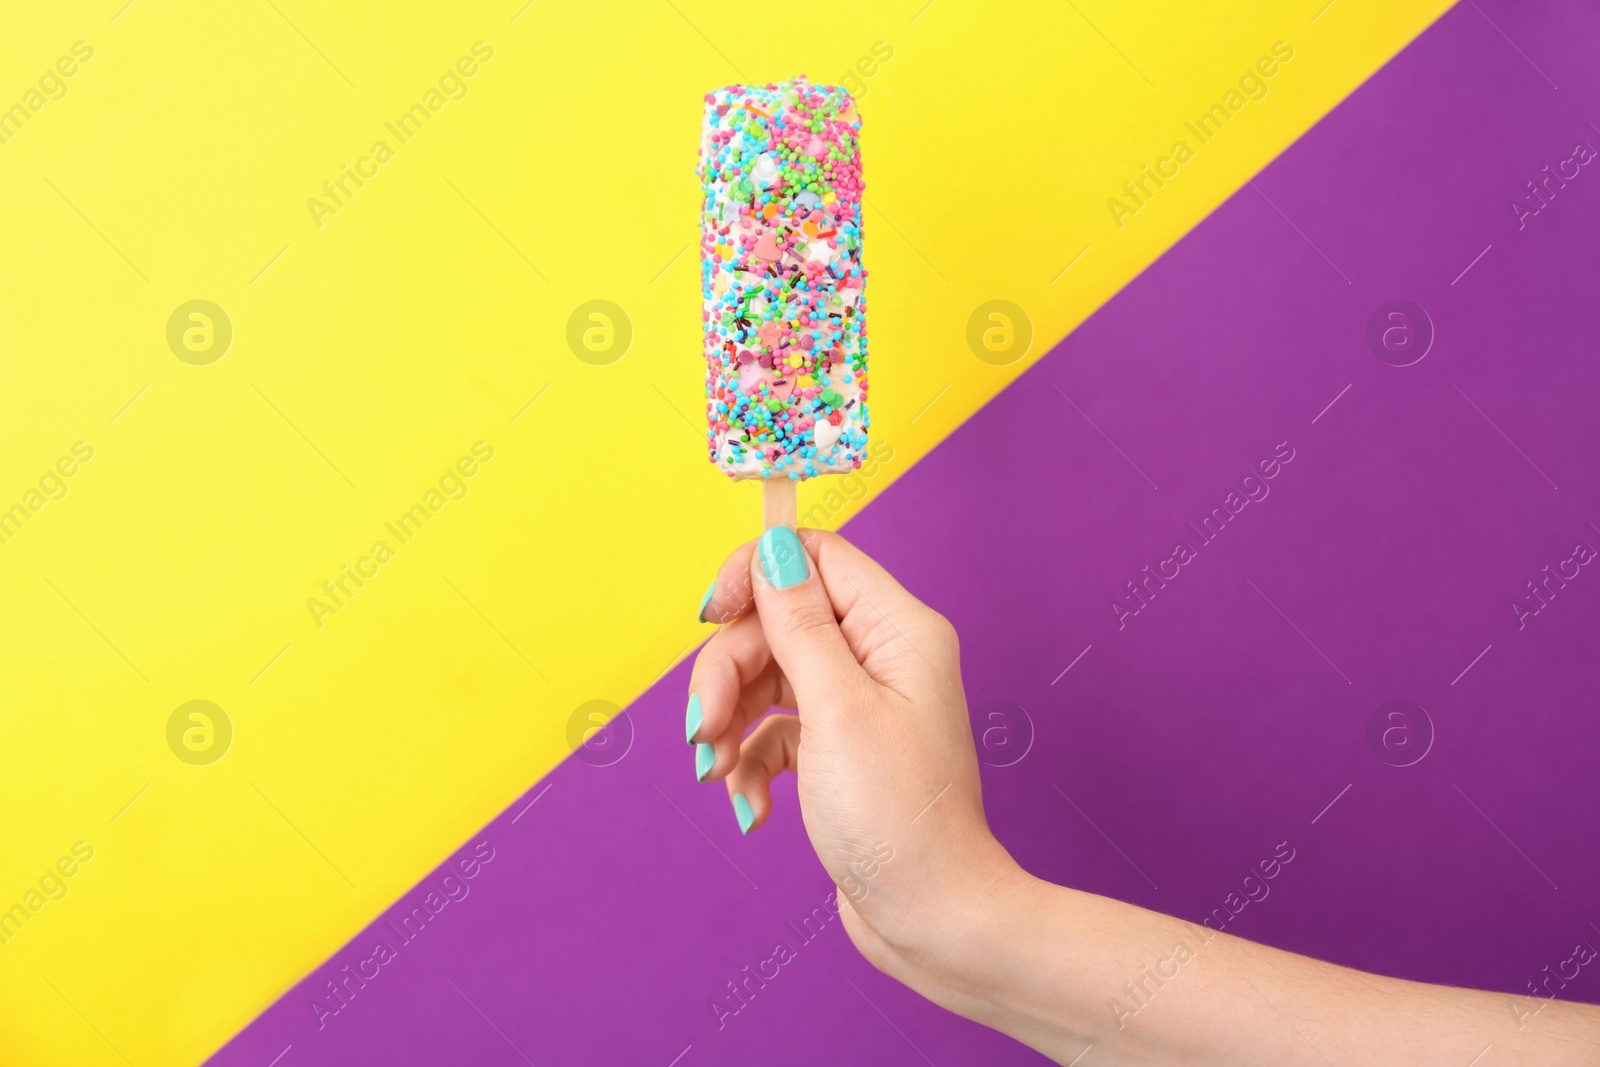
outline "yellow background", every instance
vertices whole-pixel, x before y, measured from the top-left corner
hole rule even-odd
[[[696,142],[702,92],[743,79],[839,81],[881,41],[894,55],[862,80],[875,438],[894,446],[875,495],[1440,14],[1443,0],[1153,4],[893,0],[809,11],[681,0],[314,4],[303,0],[96,0],[9,11],[0,44],[0,106],[20,99],[80,39],[95,55],[0,150],[0,508],[17,501],[80,439],[95,455],[1,550],[0,907],[10,907],[78,840],[96,854],[0,953],[0,1062],[122,1063],[195,1064],[568,753],[568,717],[587,700],[629,701],[707,634],[692,615],[718,560],[759,524],[759,490],[729,483],[704,459],[698,302]],[[1297,54],[1200,156],[1119,231],[1105,203],[1280,38]],[[1003,368],[979,361],[965,343],[968,316],[988,299],[1012,300],[1031,316],[1035,340],[1025,360]],[[182,763],[166,745],[167,717],[192,698],[219,704],[236,731],[230,752],[209,767]],[[624,307],[635,333],[625,357],[605,367],[581,362],[565,344],[568,315],[593,298]],[[180,362],[165,341],[168,316],[193,298],[220,304],[235,330],[230,351],[206,367]],[[480,439],[495,455],[409,545],[383,530]],[[408,145],[384,130],[480,39],[495,53]],[[382,537],[398,554],[319,630],[305,602]],[[382,137],[397,153],[319,230],[305,202]]]

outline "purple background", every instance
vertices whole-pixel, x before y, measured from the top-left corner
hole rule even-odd
[[[1013,701],[1012,744],[1034,743],[1020,763],[983,768],[987,811],[1001,840],[1039,876],[1200,921],[1282,840],[1297,854],[1229,932],[1384,974],[1518,992],[1584,940],[1599,947],[1599,566],[1587,566],[1519,631],[1511,600],[1582,541],[1599,548],[1600,161],[1589,163],[1520,232],[1508,202],[1580,140],[1600,149],[1600,11],[1574,3],[1459,5],[851,522],[846,532],[960,628],[969,702]],[[1038,1063],[1035,1053],[935,1008],[869,968],[836,922],[803,947],[790,928],[832,889],[803,839],[790,778],[777,787],[778,814],[760,834],[741,840],[721,786],[696,786],[682,732],[685,664],[631,706],[632,750],[611,767],[570,759],[479,835],[496,853],[454,902],[319,1031],[309,1002],[340,967],[368,955],[381,930],[365,931],[218,1053],[217,1065],[434,1064]],[[1421,304],[1438,333],[1426,359],[1401,369],[1378,360],[1365,341],[1368,316],[1391,298]],[[1392,698],[1422,705],[1437,735],[1419,763],[1391,767],[1368,745],[1368,717]],[[1210,545],[1188,530],[1282,441],[1295,457]],[[708,1002],[782,939],[799,954],[720,1032]],[[1109,601],[1183,537],[1198,555],[1120,630]],[[1588,967],[1562,995],[1600,1002],[1600,967]],[[980,752],[1003,763],[1003,730]]]

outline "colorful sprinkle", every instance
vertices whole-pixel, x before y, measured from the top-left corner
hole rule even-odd
[[[813,86],[803,78],[788,83],[729,87],[707,94],[698,171],[703,186],[702,258],[709,458],[734,480],[787,476],[794,480],[861,467],[867,440],[867,345],[861,241],[860,119],[849,93],[835,86]]]

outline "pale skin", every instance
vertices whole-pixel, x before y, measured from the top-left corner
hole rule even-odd
[[[1368,974],[1257,944],[1115,900],[1044,882],[1023,870],[992,835],[984,815],[974,741],[961,682],[957,634],[949,622],[912,596],[878,564],[836,534],[804,529],[805,578],[777,589],[765,573],[755,541],[738,548],[722,566],[704,617],[722,627],[696,658],[690,684],[704,711],[693,741],[712,744],[716,759],[705,776],[750,802],[754,833],[773,816],[770,781],[785,770],[797,774],[800,813],[815,853],[837,885],[842,923],[855,946],[872,965],[949,1010],[1007,1034],[1062,1064],[1398,1065],[1587,1065],[1600,1064],[1600,1007],[1418,983]],[[892,859],[863,867],[863,849],[885,842]]]

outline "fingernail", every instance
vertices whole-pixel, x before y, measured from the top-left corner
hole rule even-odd
[[[713,745],[699,742],[696,746],[695,759],[697,780],[702,782],[713,765],[715,758]]]
[[[753,822],[754,814],[750,804],[742,793],[735,793],[732,800],[737,820],[742,834],[747,834]]]
[[[700,603],[697,619],[702,623],[706,622],[705,613],[714,593],[716,584],[714,579],[706,590]]]
[[[688,700],[686,715],[686,739],[689,743],[693,743],[695,735],[702,723],[703,713],[701,702],[697,694],[692,692]]]
[[[770,583],[777,589],[784,589],[804,581],[809,573],[804,550],[795,532],[784,525],[769,528],[762,536],[759,543],[759,551],[763,569]]]

